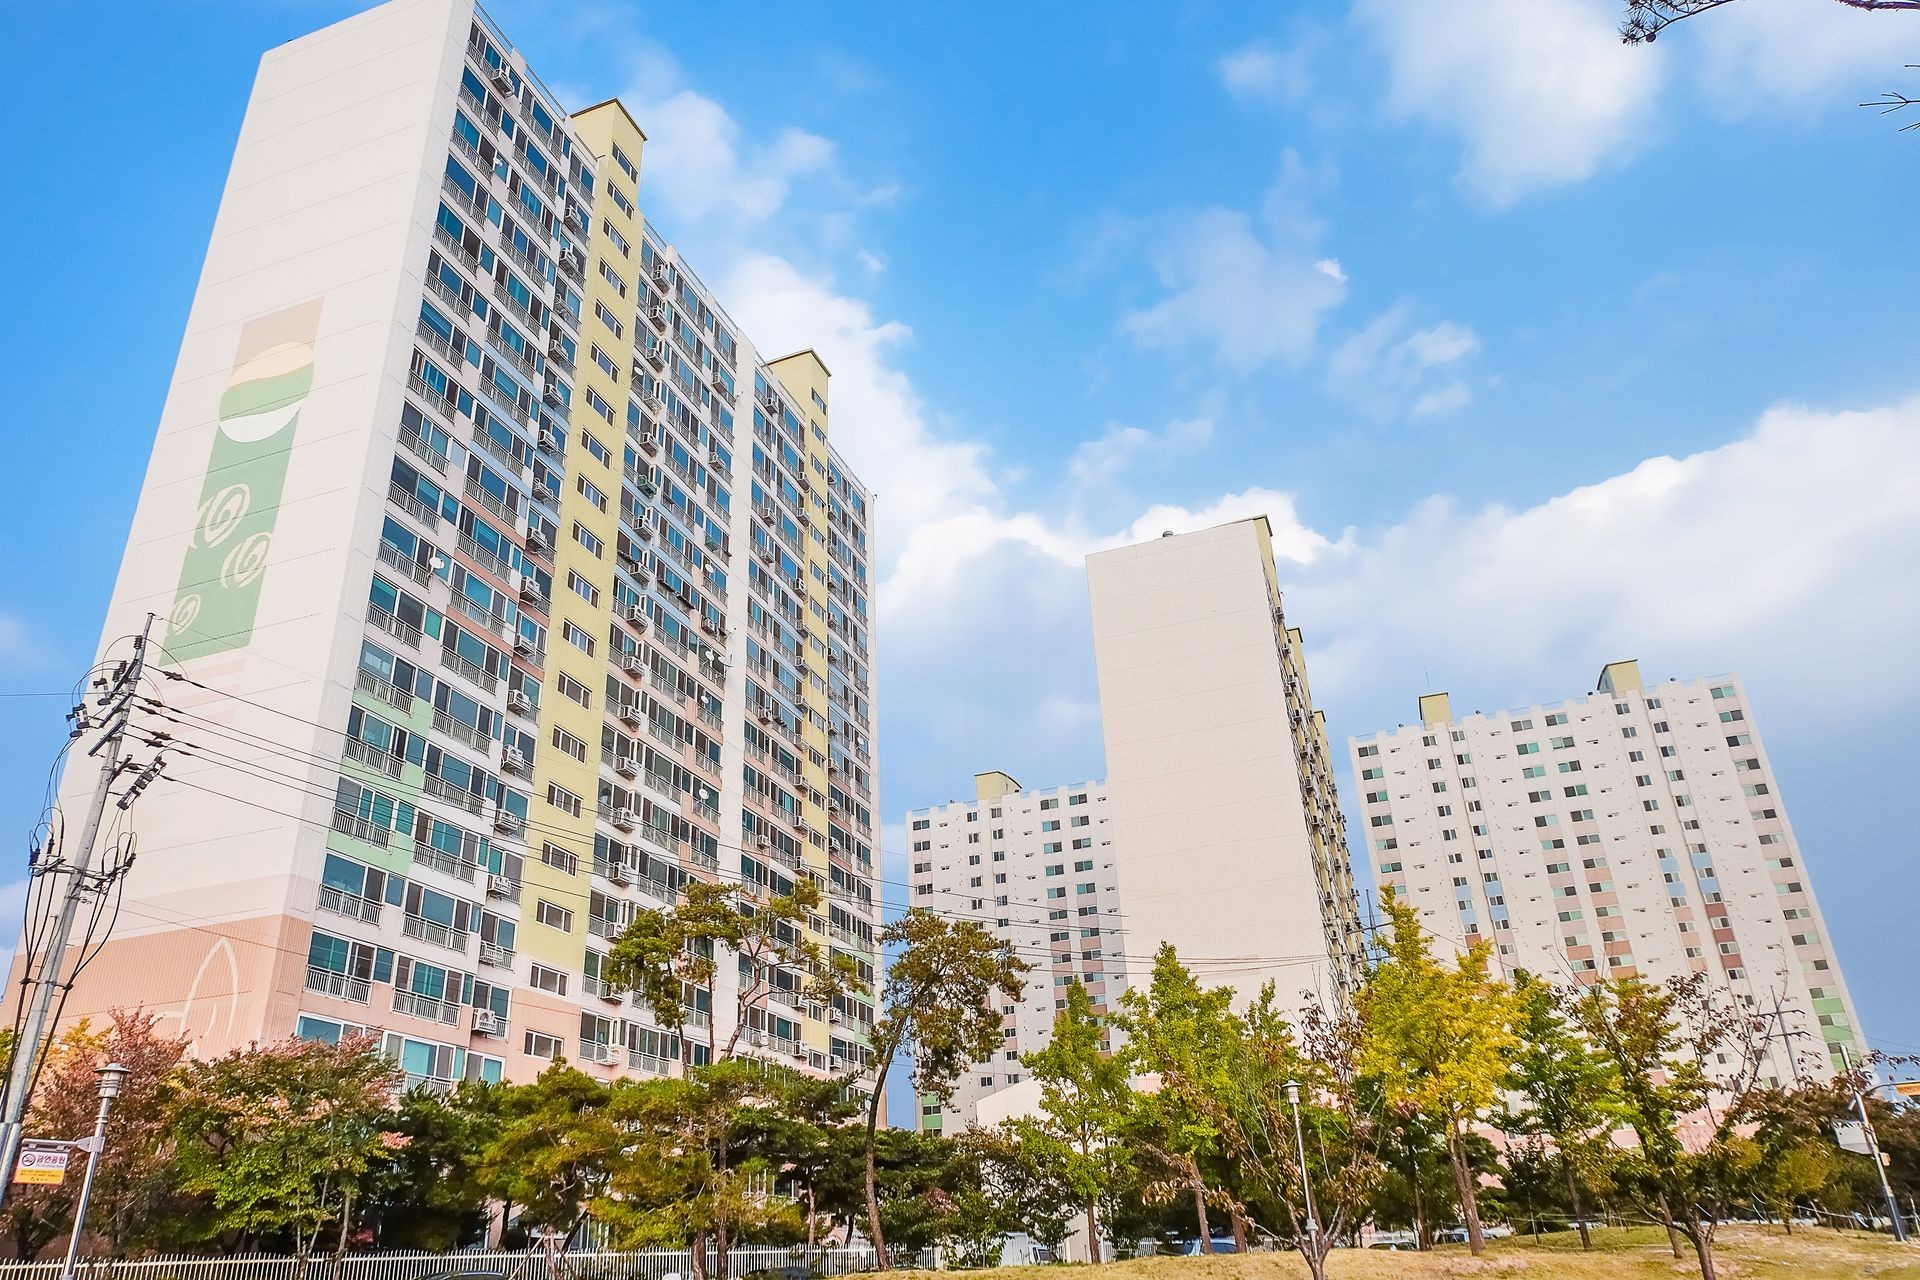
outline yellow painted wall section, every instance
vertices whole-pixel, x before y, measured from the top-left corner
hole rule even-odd
[[[825,879],[830,875],[826,841],[830,820],[823,799],[829,794],[828,759],[828,689],[826,678],[828,648],[826,644],[828,561],[824,532],[828,526],[827,489],[828,369],[810,348],[769,363],[767,367],[780,382],[808,423],[805,441],[808,528],[805,532],[806,601],[808,678],[806,700],[813,709],[801,734],[806,750],[799,769],[807,788],[800,798],[803,816],[811,829],[806,854],[807,864]],[[804,1022],[804,1038],[810,1047],[825,1050],[830,1044],[829,1024],[809,1017]]]
[[[637,256],[623,256],[604,228],[611,221],[630,246],[638,244],[639,229],[607,194],[610,174],[624,182],[610,156],[615,142],[637,165],[643,137],[617,104],[604,104],[572,118],[575,134],[597,158],[592,230],[583,285],[576,285],[583,299],[560,502],[546,686],[543,691],[533,808],[540,825],[568,833],[554,839],[579,857],[574,875],[538,861],[539,839],[531,839],[520,937],[527,954],[562,969],[578,984],[584,963],[606,692],[614,614],[613,567],[618,530],[623,427],[609,423],[591,403],[590,389],[605,406],[625,406],[627,391],[592,359],[597,345],[622,374],[632,366]],[[539,923],[536,900],[542,896],[573,913],[566,930]],[[583,811],[577,818],[548,803],[549,783],[580,797]],[[559,693],[558,678],[563,673],[588,689],[588,707]],[[585,744],[587,760],[580,762],[556,746],[556,729]],[[625,298],[601,270],[604,260],[627,285]],[[569,624],[594,646],[590,655],[568,638]],[[617,335],[595,311],[600,302],[622,327]],[[600,461],[588,446],[589,435],[603,445],[612,463]],[[576,525],[600,543],[597,556],[575,534]],[[584,480],[604,500],[606,510],[581,487]],[[576,581],[590,585],[595,602],[574,588]]]

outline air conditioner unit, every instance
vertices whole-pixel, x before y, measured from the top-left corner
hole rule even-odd
[[[802,528],[811,528],[811,520],[809,515],[804,509],[799,512],[797,517],[798,523]]]
[[[845,1015],[839,1008],[829,1008],[827,1017],[829,1022],[833,1024],[844,1024],[845,1020]]]
[[[606,878],[613,883],[624,885],[630,882],[630,869],[624,860],[617,859],[609,862],[606,867]]]
[[[845,1066],[845,1062],[841,1055],[829,1055],[829,1069],[835,1071],[843,1070]]]
[[[663,304],[656,304],[649,310],[649,317],[656,326],[664,327],[668,322],[670,315],[669,308]]]
[[[523,656],[531,655],[533,651],[533,644],[530,638],[524,635],[516,635],[513,643],[514,651]]]
[[[662,285],[671,283],[671,266],[663,260],[656,260],[653,267],[653,278]]]
[[[509,747],[504,750],[502,758],[502,768],[510,772],[523,772],[527,766],[527,760],[525,755],[519,748]]]
[[[808,1055],[808,1050],[804,1044],[796,1041],[791,1048],[791,1053],[794,1058],[804,1060]]]
[[[489,873],[486,882],[486,891],[489,896],[503,898],[511,898],[517,896],[518,886],[511,878],[503,874]]]
[[[630,830],[636,825],[637,817],[633,810],[629,808],[615,808],[612,820],[614,825],[623,830]]]
[[[538,439],[538,447],[543,451],[556,454],[560,449],[558,438],[554,433],[543,428],[540,432]]]
[[[509,811],[499,809],[494,816],[494,826],[496,831],[504,834],[517,835],[522,829],[522,820],[517,816]]]
[[[649,392],[641,395],[641,405],[650,412],[659,413],[662,409],[664,404],[656,394]]]
[[[564,345],[557,336],[552,336],[548,348],[549,358],[566,361],[567,357]]]
[[[633,756],[624,754],[616,756],[615,765],[616,772],[624,777],[631,778],[637,776],[638,766]]]
[[[618,718],[624,723],[636,726],[640,724],[641,718],[637,704],[633,702],[623,702],[618,711]]]
[[[543,388],[542,399],[547,405],[558,407],[563,403],[557,384],[548,382]]]
[[[777,416],[783,412],[783,406],[780,398],[777,393],[770,389],[762,397],[761,404],[765,409]]]
[[[547,505],[557,505],[559,501],[559,495],[557,491],[550,487],[543,485],[536,485],[533,490],[533,495],[536,500]]]
[[[660,340],[653,340],[648,342],[645,351],[646,358],[657,368],[662,367],[666,359],[667,351],[665,342]]]
[[[475,1008],[473,1014],[473,1031],[477,1034],[492,1037],[503,1035],[506,1028],[505,1020],[497,1013],[491,1009],[483,1008]]]
[[[710,617],[703,615],[700,624],[703,631],[711,635],[716,633],[718,628],[714,620]]]
[[[775,717],[770,709],[763,707],[758,710],[757,715],[758,721],[763,725],[768,725],[774,722]]]
[[[797,595],[804,597],[807,591],[807,585],[806,580],[802,577],[796,576],[790,580],[789,585],[792,591]]]
[[[511,711],[527,715],[533,711],[535,705],[530,697],[525,693],[519,690],[511,690],[508,695],[508,706]]]
[[[761,1031],[752,1031],[749,1036],[751,1044],[756,1047],[765,1047],[767,1043],[767,1037],[765,1032]]]
[[[624,611],[624,620],[631,624],[642,625],[647,621],[647,613],[644,604],[636,603],[627,606]]]
[[[543,557],[550,557],[550,549],[543,539],[529,532],[524,543],[526,552]]]
[[[764,835],[759,835],[755,837],[755,847],[760,850],[768,850],[771,846],[771,841]]]
[[[490,78],[494,84],[510,92],[512,87],[512,77],[508,67],[503,63],[492,68],[490,74]]]
[[[635,525],[634,529],[636,536],[643,540],[650,541],[654,536],[653,518],[650,510],[643,510]]]
[[[659,440],[656,433],[650,430],[642,433],[639,438],[638,445],[642,452],[650,456],[657,453],[659,446]]]
[[[718,450],[710,448],[707,458],[708,464],[714,467],[718,467],[723,465],[723,460]]]

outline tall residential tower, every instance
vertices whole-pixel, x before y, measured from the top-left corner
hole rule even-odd
[[[1322,714],[1313,705],[1306,675],[1302,635],[1285,621],[1268,523],[1261,517],[1097,553],[1086,561],[1118,887],[1125,930],[1118,951],[1148,958],[1163,941],[1248,999],[1270,981],[1283,1008],[1339,999],[1358,977],[1364,942]]]
[[[1565,984],[1634,974],[1660,981],[1698,970],[1757,1013],[1777,1017],[1771,1075],[1777,1081],[1824,1076],[1839,1065],[1842,1045],[1859,1058],[1865,1045],[1743,687],[1733,675],[1644,686],[1636,662],[1607,665],[1593,694],[1561,703],[1455,717],[1446,693],[1420,699],[1420,724],[1350,741],[1374,861],[1385,889],[1413,904],[1424,927],[1455,946],[1487,939],[1502,969],[1524,969]]]
[[[369,1028],[418,1080],[525,1078],[561,1054],[603,1073],[674,1070],[683,1047],[605,978],[606,949],[637,909],[667,905],[690,879],[737,883],[748,896],[811,877],[824,891],[811,935],[862,965],[868,987],[824,1009],[799,997],[803,974],[768,974],[774,994],[747,1012],[751,1050],[819,1071],[863,1062],[872,1006],[875,761],[868,570],[873,499],[829,444],[829,371],[811,351],[767,360],[639,209],[643,133],[617,101],[569,114],[472,0],[394,0],[266,54],[244,120],[105,626],[103,654],[158,613],[167,669],[141,724],[172,733],[169,774],[133,811],[141,849],[113,939],[74,990],[67,1021],[142,1004],[205,1054],[253,1041]],[[736,965],[722,964],[715,991],[689,990],[694,1059],[735,1020]],[[62,794],[68,813],[83,807],[92,772],[74,769]]]
[[[1106,785],[1098,782],[1043,789],[1022,789],[1011,776],[998,771],[976,775],[974,799],[907,813],[911,906],[978,921],[1034,966],[1021,1000],[1002,1006],[1004,1045],[994,1059],[970,1065],[943,1108],[937,1098],[922,1099],[919,1128],[957,1130],[974,1122],[979,1099],[1022,1081],[1021,1055],[1044,1048],[1071,981],[1084,983],[1096,1013],[1113,1012],[1127,980],[1126,958],[1118,950],[1120,915]]]

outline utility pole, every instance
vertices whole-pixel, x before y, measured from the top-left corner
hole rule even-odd
[[[1891,1222],[1894,1239],[1903,1243],[1907,1241],[1907,1230],[1889,1181],[1883,1156],[1861,1092],[1851,1081],[1853,1062],[1849,1048],[1843,1043],[1840,1047],[1844,1066],[1849,1076],[1849,1086],[1879,1180]]]
[[[1789,1031],[1786,1026],[1786,1014],[1779,988],[1775,987],[1772,992],[1773,1006],[1771,1013],[1763,1015],[1774,1023],[1774,1028],[1765,1038],[1770,1042],[1777,1040],[1781,1042],[1797,1088],[1804,1084],[1802,1069],[1793,1042],[1794,1038],[1806,1038],[1811,1034],[1803,1030]]]
[[[101,756],[100,772],[79,839],[70,852],[63,835],[54,846],[52,859],[32,871],[33,878],[65,876],[60,907],[33,974],[23,974],[21,999],[27,1013],[17,1037],[0,1113],[0,1204],[5,1202],[24,1136],[24,1124],[36,1062],[54,1000],[63,984],[62,977],[81,905],[89,890],[93,850],[114,782],[127,766],[120,756],[138,685],[143,675],[154,617],[150,614],[134,644],[133,658],[116,670],[99,702],[105,717],[105,732],[88,754]]]

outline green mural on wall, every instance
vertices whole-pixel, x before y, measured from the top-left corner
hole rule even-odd
[[[166,648],[179,661],[245,648],[251,639],[300,413],[313,384],[314,352],[321,301],[317,299],[245,322],[219,406],[219,428],[210,452],[193,533],[169,615]]]

